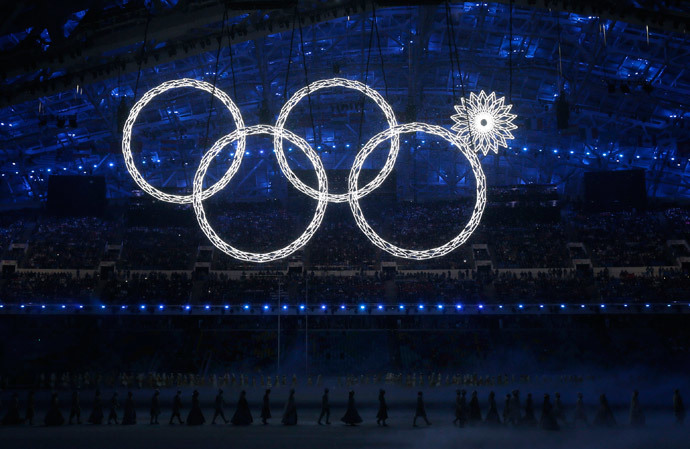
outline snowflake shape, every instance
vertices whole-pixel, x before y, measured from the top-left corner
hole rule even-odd
[[[469,102],[462,98],[462,105],[456,105],[455,110],[459,113],[451,117],[456,123],[450,128],[458,133],[461,139],[473,145],[476,152],[481,151],[485,156],[491,151],[498,153],[498,146],[507,147],[506,139],[515,139],[511,131],[518,128],[513,122],[517,115],[509,113],[513,105],[504,105],[505,97],[497,98],[494,92],[488,95],[482,90],[479,95],[470,92]]]

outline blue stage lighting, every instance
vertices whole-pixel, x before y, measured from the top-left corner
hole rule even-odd
[[[107,307],[105,305],[101,305],[101,309],[105,309]]]
[[[286,305],[284,305],[282,306],[283,310],[287,310],[288,306]]]
[[[378,305],[378,309],[381,310],[383,309],[383,306],[382,305]]]
[[[305,306],[304,305],[300,305],[299,308],[300,310],[304,310],[305,308]]]
[[[418,308],[421,310],[422,309],[424,309],[424,305],[423,304],[419,304]]]
[[[524,307],[522,306],[524,305],[520,304],[519,303],[518,308],[522,309]]]
[[[345,310],[346,308],[346,306],[345,305],[341,305],[341,310]]]
[[[191,306],[190,308],[190,305],[186,305],[185,308],[185,310],[190,310]]]
[[[322,304],[321,307],[322,310],[325,310],[326,309],[326,305]]]
[[[226,309],[229,309],[229,305],[225,305],[224,308],[224,309],[228,310]]]
[[[158,308],[160,309],[158,310],[163,310],[164,309],[164,305],[160,304]]]
[[[401,304],[400,306],[399,304],[399,309],[402,310],[406,307],[405,306]]]
[[[363,310],[365,309],[365,305],[361,304],[363,305],[360,305],[360,309]]]
[[[248,310],[249,309],[249,305],[247,304],[245,304],[244,307],[245,310]]]
[[[478,307],[479,309],[483,309],[484,306],[481,304],[479,304]]]
[[[210,310],[210,305],[205,305],[205,309],[208,310]]]
[[[440,311],[441,310],[445,307],[441,304],[438,304],[437,307]]]
[[[263,308],[265,310],[269,310],[269,306],[268,305],[264,305]]]
[[[143,311],[146,307],[145,305],[140,305],[140,307]]]

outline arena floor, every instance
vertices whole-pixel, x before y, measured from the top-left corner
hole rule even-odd
[[[204,448],[282,449],[289,448],[313,449],[334,448],[359,449],[368,447],[385,448],[502,448],[508,449],[531,448],[565,448],[572,449],[611,448],[632,449],[641,448],[688,448],[690,437],[687,428],[674,428],[670,426],[651,425],[642,430],[620,428],[611,430],[565,430],[558,432],[528,430],[472,428],[459,429],[446,422],[437,421],[430,427],[411,428],[407,419],[404,423],[392,418],[390,428],[379,428],[371,422],[355,428],[335,423],[328,427],[309,423],[292,427],[255,425],[243,428],[221,425],[196,427],[160,425],[119,426],[42,428],[4,428],[0,430],[0,440],[4,449],[23,448],[103,448]]]
[[[585,394],[589,419],[594,417],[597,394],[603,390],[608,393],[619,427],[614,429],[583,429],[565,428],[557,432],[549,432],[537,429],[487,428],[459,428],[452,426],[454,387],[416,388],[386,386],[390,418],[388,428],[377,427],[375,422],[377,385],[356,386],[358,409],[365,422],[359,427],[344,426],[339,420],[345,409],[348,388],[331,386],[332,426],[317,426],[316,422],[321,389],[314,386],[297,388],[298,426],[286,427],[279,424],[288,387],[277,387],[272,391],[272,420],[269,426],[257,425],[262,388],[246,388],[255,423],[247,428],[221,424],[209,425],[213,411],[212,401],[216,390],[208,387],[200,389],[207,424],[201,427],[171,426],[167,424],[170,414],[169,404],[175,390],[167,389],[161,392],[162,413],[159,425],[148,425],[150,390],[134,390],[137,406],[137,426],[77,425],[52,428],[42,426],[0,427],[0,445],[3,449],[26,448],[66,449],[81,448],[191,448],[196,449],[231,448],[254,449],[289,448],[312,449],[357,448],[490,448],[513,449],[560,448],[575,449],[610,448],[632,449],[641,448],[687,449],[690,445],[690,426],[675,427],[665,392],[675,386],[667,381],[657,384],[658,392],[652,387],[640,389],[648,425],[643,429],[632,429],[627,426],[628,386],[622,381],[615,390],[609,381],[569,385],[515,385],[521,389],[523,400],[527,392],[532,391],[535,398],[535,411],[538,419],[544,392],[560,391],[565,400],[568,418],[572,415],[571,399],[579,390]],[[427,412],[433,426],[412,428],[416,389],[425,391]],[[226,402],[226,418],[231,419],[239,387],[225,388]],[[49,394],[41,391],[37,397],[37,423],[42,423]],[[92,391],[83,391],[82,396],[82,420],[86,420],[90,411]],[[496,385],[499,413],[503,407],[503,396],[513,387]],[[62,413],[67,418],[69,410],[69,392],[61,392]],[[478,388],[482,412],[486,413],[486,399],[489,387]],[[191,389],[186,387],[183,391],[183,419],[187,411]],[[113,391],[104,388],[103,395],[106,404]],[[125,389],[120,389],[121,403]]]

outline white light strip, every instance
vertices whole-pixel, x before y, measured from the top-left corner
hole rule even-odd
[[[193,185],[193,205],[197,218],[202,230],[212,243],[220,250],[234,258],[250,262],[263,263],[285,258],[305,245],[314,234],[320,225],[328,205],[327,196],[328,189],[326,173],[322,161],[308,143],[300,137],[285,129],[281,130],[269,125],[256,125],[251,127],[239,129],[217,141],[213,146],[203,157],[194,178]],[[281,249],[266,253],[253,253],[240,250],[232,246],[219,237],[207,220],[202,201],[203,180],[211,162],[225,146],[239,139],[244,139],[249,136],[258,134],[267,134],[286,139],[301,149],[309,159],[316,171],[319,189],[318,202],[314,216],[304,233],[287,246]]]
[[[381,238],[371,227],[366,220],[358,201],[354,195],[348,200],[357,224],[373,244],[385,251],[395,256],[408,259],[423,260],[444,256],[466,242],[478,225],[484,210],[486,202],[486,180],[479,159],[457,135],[442,127],[415,122],[395,126],[378,134],[368,141],[356,157],[348,179],[348,190],[353,193],[356,189],[359,175],[366,159],[377,146],[386,140],[401,133],[422,132],[440,137],[457,147],[467,159],[470,164],[476,180],[476,201],[471,218],[463,230],[454,238],[442,246],[425,250],[418,250],[404,249],[396,246]]]
[[[233,101],[224,93],[208,83],[192,79],[183,79],[166,82],[147,92],[133,107],[124,126],[122,148],[126,166],[138,186],[159,200],[180,204],[192,203],[201,229],[217,248],[234,258],[250,262],[263,263],[285,258],[306,244],[320,226],[328,202],[340,203],[349,202],[357,225],[376,246],[398,257],[421,260],[443,256],[465,243],[479,223],[486,203],[486,181],[480,162],[468,145],[473,144],[476,150],[486,154],[490,151],[498,152],[498,145],[506,146],[506,139],[514,138],[510,131],[517,128],[512,122],[516,116],[509,113],[512,105],[504,105],[504,98],[496,99],[494,92],[487,96],[483,91],[478,96],[472,93],[468,102],[454,108],[459,113],[453,116],[455,134],[439,126],[417,123],[398,125],[392,108],[378,92],[359,82],[340,78],[334,78],[315,82],[295,93],[281,109],[276,126],[260,125],[245,128],[241,113]],[[475,176],[477,198],[471,218],[462,231],[453,239],[441,246],[424,250],[413,250],[400,248],[384,240],[374,232],[364,217],[358,201],[381,185],[393,169],[399,152],[399,133],[423,132],[441,137],[459,149],[468,160]],[[268,134],[274,137],[275,152],[280,168],[290,183],[298,190],[318,201],[314,216],[304,233],[286,247],[266,253],[245,252],[232,246],[219,237],[208,222],[202,202],[226,187],[238,170],[245,152],[246,136]],[[194,177],[192,195],[171,195],[154,188],[142,176],[136,167],[131,149],[132,129],[141,110],[156,96],[173,89],[187,87],[209,92],[229,109],[237,130],[219,139],[203,157]],[[329,193],[326,173],[321,159],[305,140],[284,128],[289,114],[299,101],[311,93],[326,88],[344,88],[358,91],[374,101],[382,111],[389,127],[369,140],[357,154],[348,179],[348,192],[339,194]],[[318,191],[304,184],[289,167],[283,147],[284,138],[304,151],[316,171],[318,182]],[[389,138],[391,145],[383,168],[369,184],[359,189],[358,178],[366,159],[376,147]],[[203,181],[212,160],[227,146],[237,141],[237,146],[232,163],[221,179],[204,191]]]

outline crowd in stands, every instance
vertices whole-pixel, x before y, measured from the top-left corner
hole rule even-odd
[[[443,304],[527,304],[548,303],[593,304],[601,301],[636,304],[685,302],[690,299],[690,274],[681,270],[664,270],[657,274],[622,272],[620,276],[612,276],[604,271],[595,275],[570,269],[554,269],[532,273],[456,271],[452,277],[450,272],[417,272],[345,276],[264,272],[232,278],[222,273],[200,274],[146,272],[109,274],[102,277],[97,274],[46,273],[20,272],[4,275],[0,282],[2,288],[1,303],[31,302],[35,303],[48,302],[82,303],[88,300],[98,304],[209,304],[213,305],[276,304],[279,298],[284,303],[339,304],[352,305],[377,303],[382,304],[416,303]]]
[[[500,217],[484,220],[464,246],[444,257],[427,261],[413,261],[397,259],[376,248],[357,227],[346,205],[332,205],[313,238],[304,248],[293,255],[293,259],[314,267],[331,267],[335,269],[371,269],[383,261],[395,261],[400,267],[412,269],[472,269],[477,261],[488,260],[498,269],[534,268],[539,269],[571,267],[573,259],[590,259],[595,267],[619,267],[674,266],[677,258],[690,255],[690,249],[683,244],[667,242],[690,237],[689,211],[681,208],[635,212],[588,213],[570,210],[564,212],[560,221],[551,223],[509,220],[501,221]],[[210,261],[212,270],[255,270],[252,265],[235,260],[216,250],[197,260],[198,245],[210,245],[195,221],[186,224],[164,223],[157,226],[128,225],[126,220],[42,217],[27,221],[16,215],[14,221],[0,222],[0,242],[4,259],[17,258],[22,268],[59,269],[77,269],[96,268],[101,261],[116,259],[118,269],[128,270],[192,270],[195,261]],[[457,235],[469,218],[473,205],[465,202],[440,202],[418,203],[402,202],[387,206],[380,204],[364,207],[364,212],[373,229],[386,240],[403,248],[424,249],[441,245]],[[285,246],[304,231],[312,216],[314,207],[284,208],[275,202],[219,208],[220,213],[208,213],[211,224],[220,236],[239,249],[256,252],[275,250]],[[9,254],[10,243],[28,243],[28,249]],[[122,251],[107,251],[106,244],[120,246]],[[486,249],[473,248],[476,244],[487,245]],[[568,242],[578,243],[569,249]]]
[[[111,238],[113,227],[112,223],[94,217],[76,218],[57,218],[52,217],[43,219],[32,233],[28,250],[20,266],[27,268],[65,269],[70,268],[91,268],[97,266],[107,241]]]

